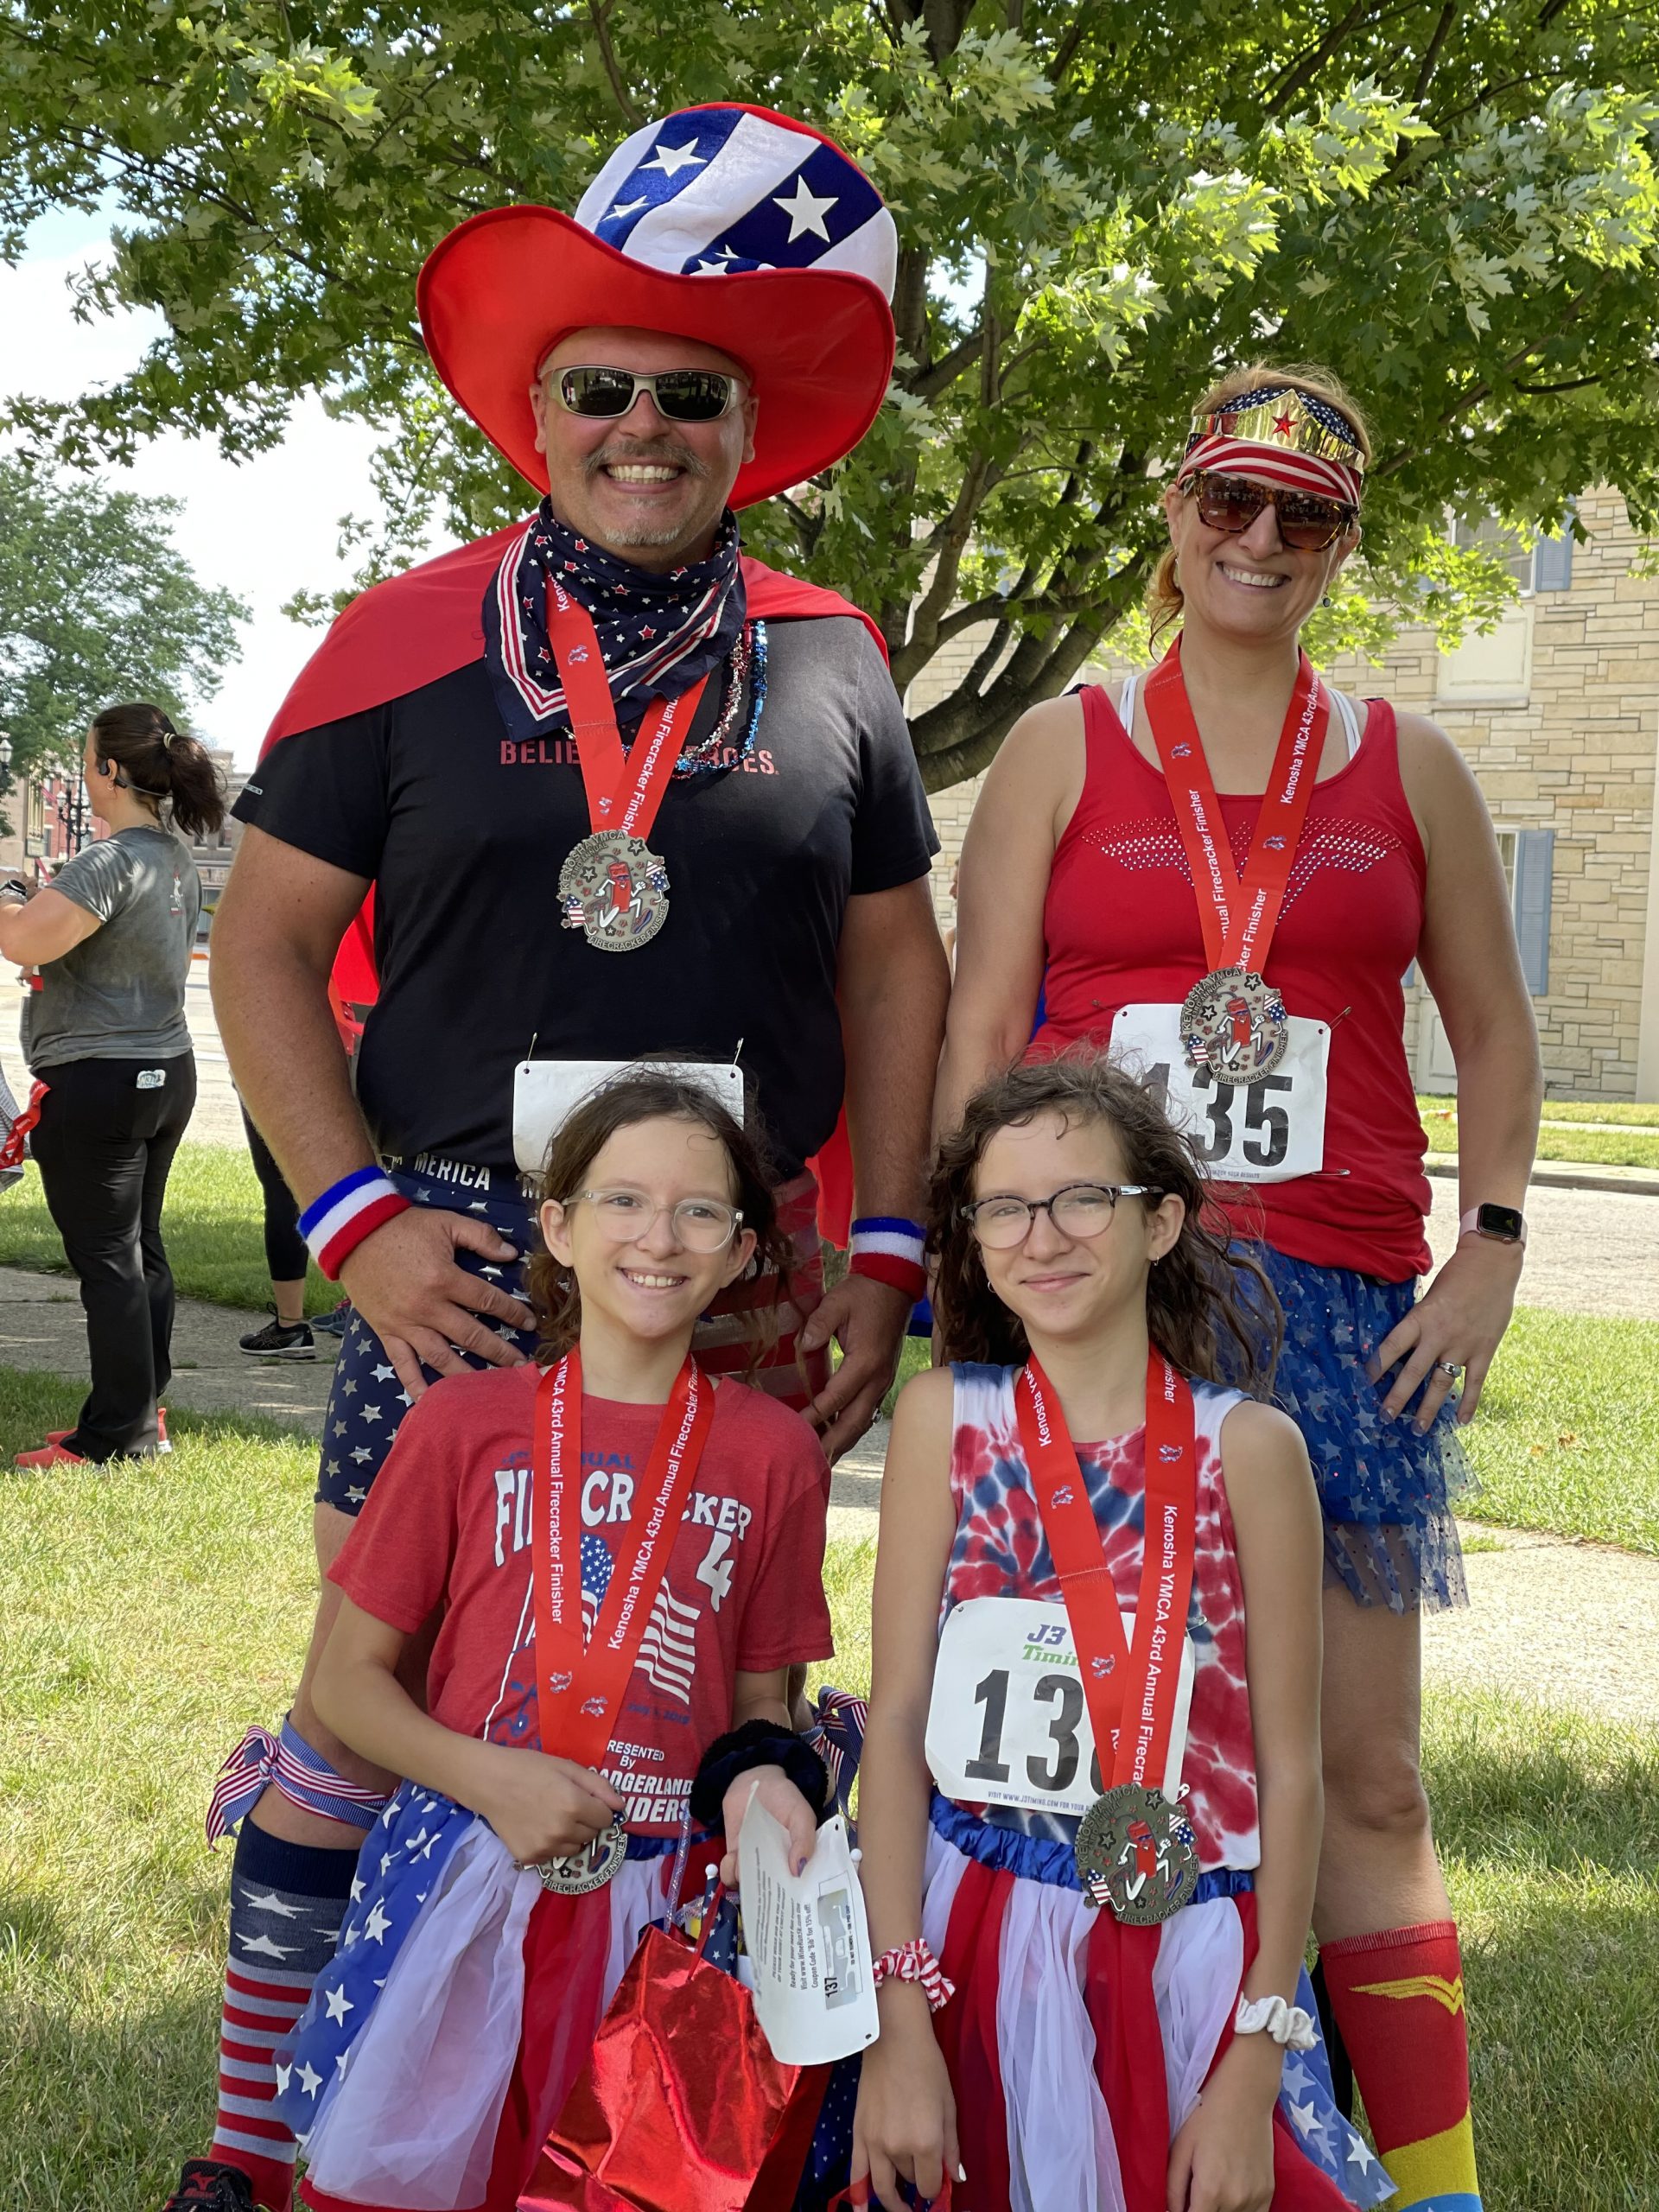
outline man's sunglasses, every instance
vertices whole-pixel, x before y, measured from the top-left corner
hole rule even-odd
[[[1269,501],[1275,508],[1278,533],[1286,547],[1305,550],[1322,550],[1354,525],[1358,510],[1347,503],[1284,487],[1263,486],[1244,478],[1200,470],[1190,481],[1201,521],[1208,527],[1227,534],[1241,534],[1250,528]]]
[[[641,390],[649,391],[658,414],[666,420],[681,423],[708,423],[727,415],[739,397],[741,379],[725,373],[689,369],[641,375],[615,366],[568,366],[556,373],[556,391],[560,404],[568,411],[586,418],[618,419],[628,413]]]

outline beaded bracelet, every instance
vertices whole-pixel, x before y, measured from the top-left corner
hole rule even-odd
[[[914,1301],[925,1294],[925,1233],[920,1224],[900,1217],[873,1217],[853,1221],[850,1247],[849,1272],[881,1281],[906,1294]]]
[[[355,1170],[327,1188],[298,1216],[298,1229],[320,1270],[330,1281],[338,1281],[341,1267],[354,1249],[380,1226],[410,1207],[410,1203],[377,1166],[369,1166]]]
[[[881,1954],[874,1961],[873,1986],[878,1988],[887,1981],[914,1982],[922,1987],[931,2012],[938,2012],[955,1993],[955,1985],[944,1977],[938,1961],[925,1941],[919,1936]]]

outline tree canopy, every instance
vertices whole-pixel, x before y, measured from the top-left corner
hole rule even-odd
[[[190,703],[213,693],[224,666],[239,654],[233,625],[248,612],[227,590],[206,588],[171,543],[168,529],[179,503],[110,490],[95,479],[56,481],[32,472],[14,456],[0,455],[0,728],[12,744],[14,779],[35,767],[77,766],[89,721],[99,709],[124,699],[148,699],[182,719]]]
[[[132,376],[69,407],[14,402],[15,426],[73,462],[178,424],[214,435],[230,454],[269,446],[306,390],[385,428],[379,473],[389,520],[365,549],[366,574],[397,563],[435,517],[470,535],[523,512],[524,489],[435,386],[413,321],[414,273],[437,238],[475,209],[520,197],[570,207],[624,132],[683,103],[735,98],[793,111],[832,133],[870,169],[899,224],[899,373],[878,425],[849,463],[746,519],[753,550],[849,592],[877,613],[905,683],[965,632],[994,626],[970,670],[913,722],[926,780],[936,788],[982,767],[1023,708],[1063,687],[1136,607],[1163,532],[1159,503],[1192,398],[1217,371],[1256,356],[1329,363],[1365,404],[1377,443],[1363,547],[1321,639],[1378,646],[1402,617],[1457,627],[1490,614],[1510,587],[1488,555],[1447,544],[1446,512],[1493,512],[1528,530],[1554,527],[1575,490],[1611,481],[1644,530],[1659,516],[1659,13],[1648,0],[1363,0],[1245,7],[1228,0],[348,0],[324,10],[287,0],[216,0],[188,12],[142,0],[7,0],[0,11],[0,249],[46,206],[117,204],[116,252],[84,285],[87,311],[130,302],[160,308],[169,329]]]

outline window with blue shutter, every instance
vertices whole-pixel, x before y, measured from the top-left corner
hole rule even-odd
[[[1548,989],[1548,958],[1552,897],[1554,830],[1528,830],[1516,833],[1514,887],[1514,912],[1517,940],[1527,987],[1533,997],[1546,995]]]
[[[1559,536],[1537,539],[1534,550],[1533,589],[1538,593],[1567,591],[1571,588],[1573,540],[1569,529],[1564,527]]]

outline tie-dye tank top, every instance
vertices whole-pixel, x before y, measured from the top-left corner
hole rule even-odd
[[[1256,1779],[1247,1680],[1244,1600],[1222,1467],[1219,1431],[1241,1393],[1194,1380],[1198,1492],[1195,1567],[1188,1620],[1195,1670],[1182,1777],[1191,1792],[1185,1802],[1204,1868],[1255,1869],[1260,1859]],[[950,1477],[958,1522],[947,1572],[939,1624],[965,1599],[1013,1596],[1057,1604],[1062,1599],[1021,1448],[1013,1389],[1019,1369],[963,1363],[953,1366],[955,1397]],[[1117,1438],[1077,1446],[1122,1611],[1135,1610],[1144,1544],[1145,1431],[1140,1428]],[[987,1823],[1068,1842],[1076,1833],[1075,1818],[1000,1807],[972,1808]]]

